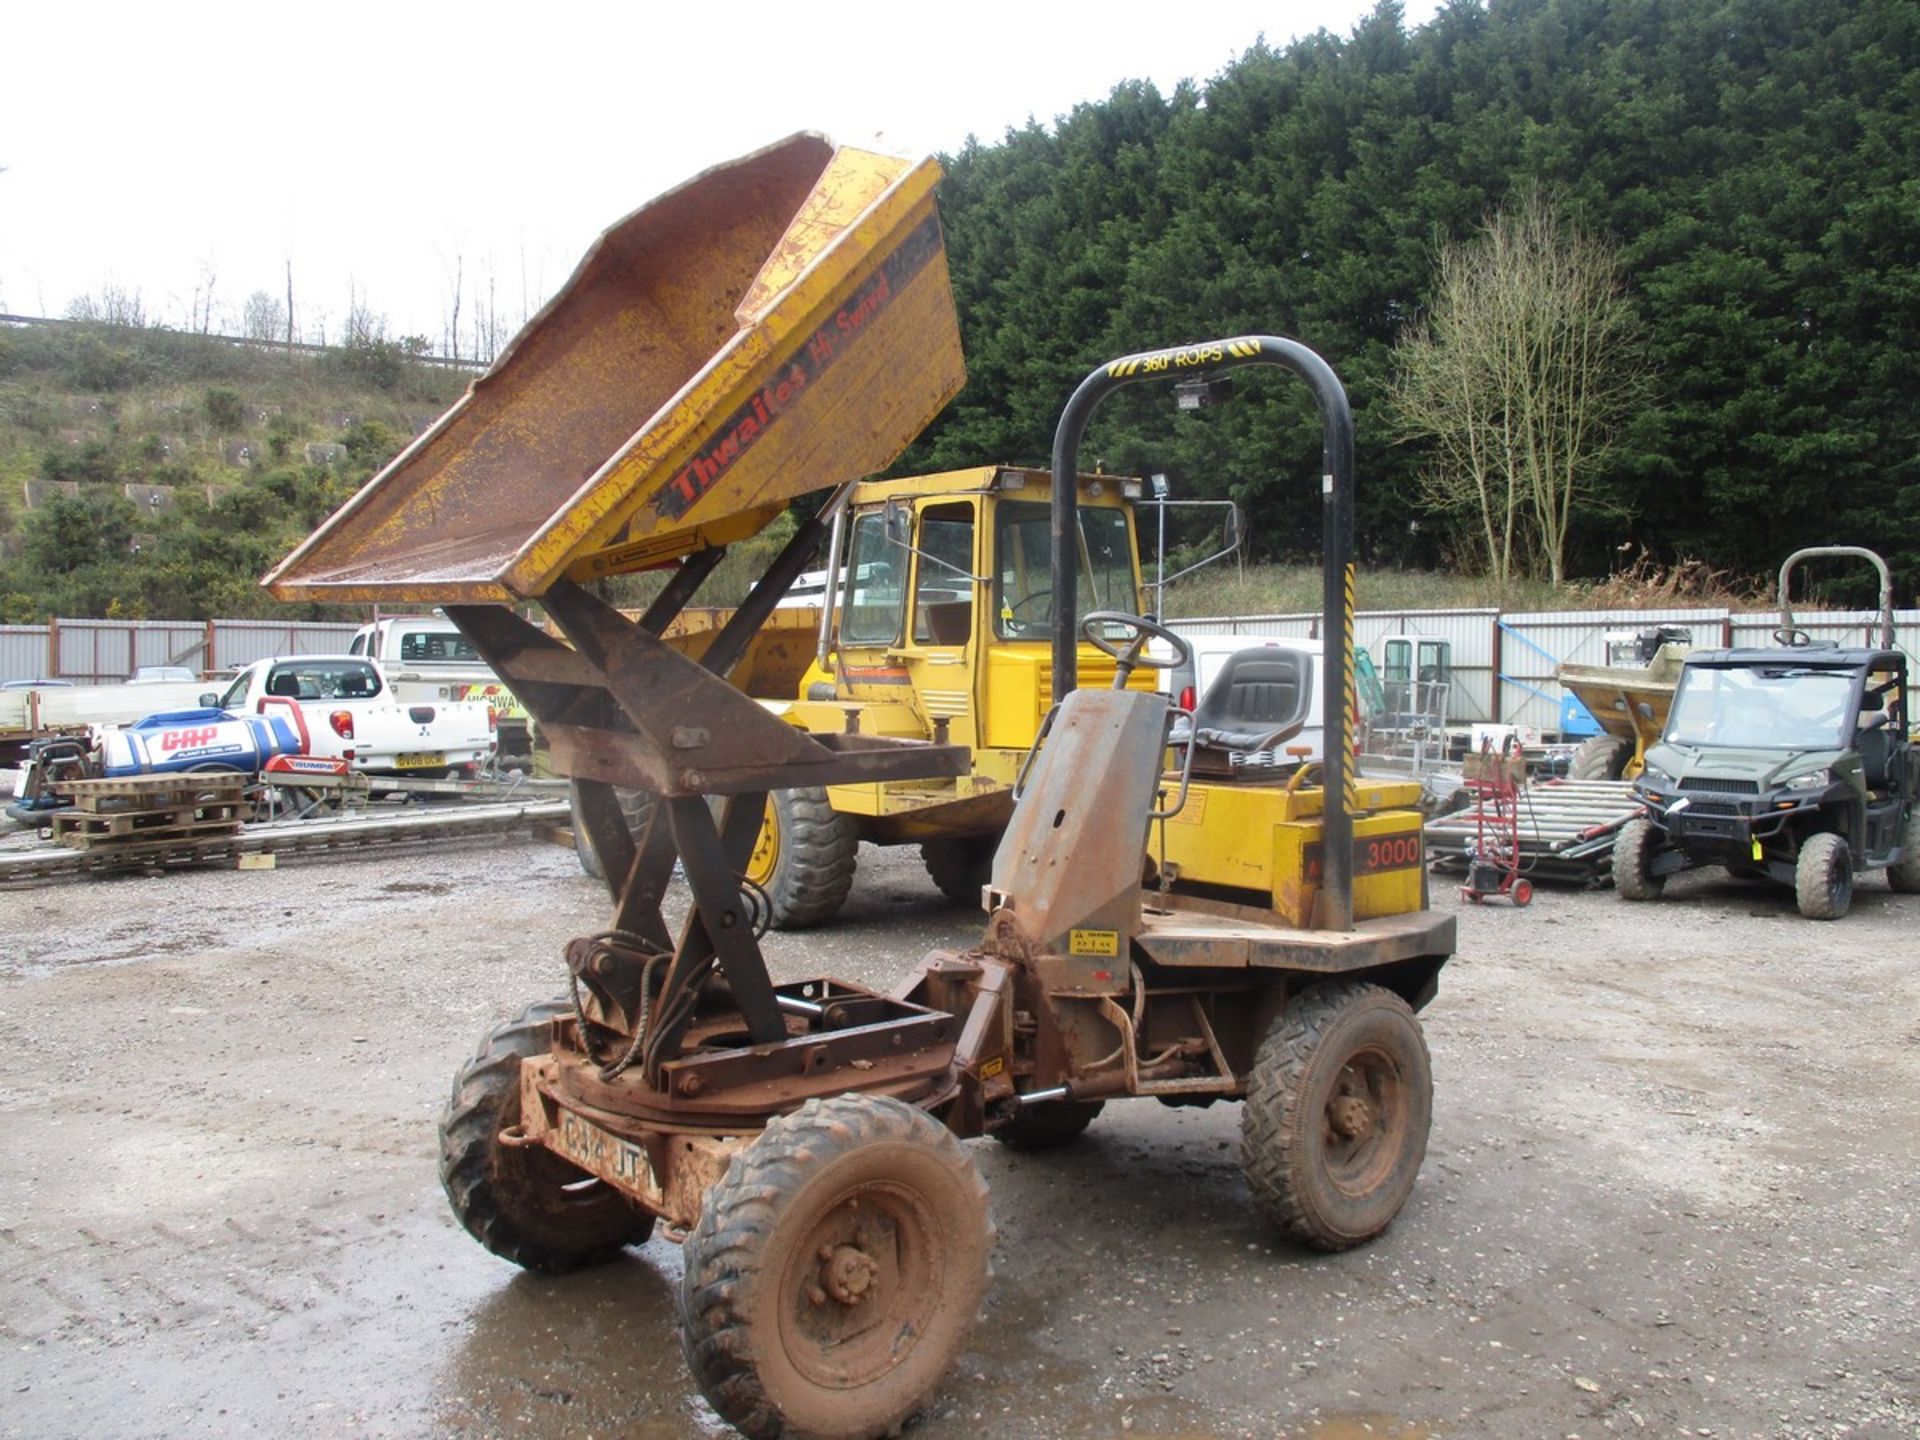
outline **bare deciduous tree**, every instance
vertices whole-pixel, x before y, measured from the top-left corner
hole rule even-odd
[[[242,331],[246,339],[264,342],[282,340],[287,328],[285,313],[280,302],[263,291],[257,290],[249,295],[243,306]]]
[[[1438,257],[1436,291],[1429,313],[1397,345],[1391,408],[1400,438],[1434,444],[1425,500],[1431,508],[1469,523],[1485,551],[1489,574],[1502,586],[1515,577],[1531,546],[1556,587],[1563,581],[1566,540],[1575,514],[1598,503],[1594,482],[1625,415],[1645,389],[1636,318],[1621,289],[1615,253],[1608,240],[1561,221],[1550,198],[1531,190],[1490,216],[1473,241],[1443,246]]]

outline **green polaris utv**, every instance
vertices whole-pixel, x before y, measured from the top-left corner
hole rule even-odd
[[[1718,864],[1738,876],[1775,881],[1793,888],[1800,913],[1813,919],[1838,919],[1851,907],[1855,874],[1883,868],[1894,891],[1920,893],[1920,754],[1911,743],[1907,658],[1895,644],[1889,571],[1875,553],[1852,547],[1818,547],[1789,556],[1780,575],[1781,622],[1774,647],[1697,650],[1687,656],[1662,739],[1646,751],[1644,772],[1633,783],[1647,814],[1622,828],[1611,865],[1616,891],[1627,900],[1655,900],[1673,873]],[[1869,559],[1881,578],[1879,644],[1852,648],[1815,640],[1794,622],[1788,602],[1790,572],[1802,559],[1831,554]]]

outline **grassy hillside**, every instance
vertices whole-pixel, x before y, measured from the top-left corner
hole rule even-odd
[[[166,330],[66,325],[0,329],[0,622],[32,622],[50,615],[191,618],[289,613],[256,589],[259,575],[463,391],[467,374],[421,363],[401,346],[382,341],[317,353],[256,349]]]

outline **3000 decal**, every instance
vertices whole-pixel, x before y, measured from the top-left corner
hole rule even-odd
[[[1353,843],[1353,873],[1355,878],[1400,870],[1420,868],[1425,862],[1422,836],[1417,831],[1371,837],[1356,837]],[[1306,879],[1317,884],[1322,874],[1322,846],[1315,842],[1305,849]]]

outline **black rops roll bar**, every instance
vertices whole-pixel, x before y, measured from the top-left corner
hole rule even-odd
[[[1152,381],[1196,379],[1213,372],[1255,364],[1278,364],[1303,378],[1313,393],[1322,423],[1323,573],[1322,673],[1324,722],[1323,871],[1315,929],[1353,929],[1353,812],[1357,809],[1351,728],[1355,683],[1353,652],[1353,424],[1346,390],[1329,364],[1309,347],[1284,337],[1255,335],[1144,352],[1112,360],[1088,374],[1069,399],[1056,429],[1052,460],[1052,581],[1055,598],[1051,689],[1057,702],[1077,685],[1077,476],[1080,439],[1094,409],[1109,393],[1124,386]]]

